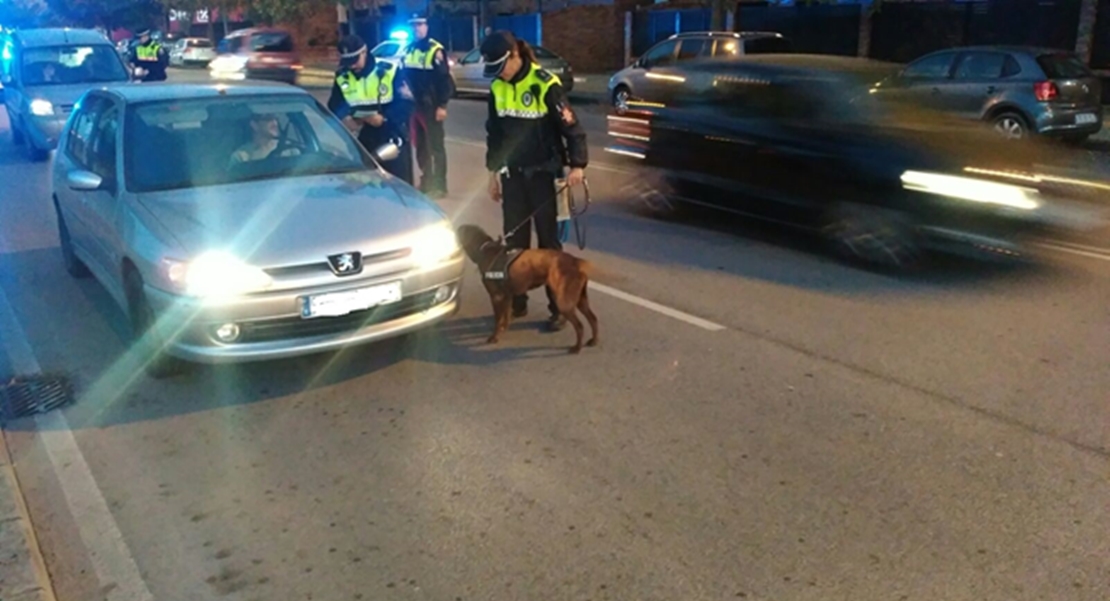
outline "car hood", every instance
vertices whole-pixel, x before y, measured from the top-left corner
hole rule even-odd
[[[403,246],[405,238],[422,228],[447,219],[440,209],[399,179],[382,177],[373,171],[353,174],[293,178],[141,194],[136,199],[174,240],[187,259],[212,250],[228,251],[256,266],[264,268],[283,267],[316,262],[332,254],[354,251],[370,254],[395,250]]]

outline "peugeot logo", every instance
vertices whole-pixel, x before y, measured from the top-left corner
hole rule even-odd
[[[349,252],[328,256],[328,262],[334,273],[340,276],[354,275],[362,271],[362,260],[361,253],[357,252]]]

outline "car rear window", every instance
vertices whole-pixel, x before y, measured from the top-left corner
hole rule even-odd
[[[253,35],[251,42],[252,50],[258,52],[293,52],[293,40],[289,35],[282,33],[261,33]]]
[[[1038,56],[1036,60],[1044,71],[1046,76],[1052,79],[1064,79],[1089,77],[1092,75],[1090,70],[1074,55],[1061,53],[1057,54],[1049,54]]]
[[[199,48],[212,48],[213,46],[212,42],[205,40],[195,40],[188,42],[188,47]]]
[[[549,50],[541,47],[533,47],[534,55],[539,59],[556,59],[559,57]]]

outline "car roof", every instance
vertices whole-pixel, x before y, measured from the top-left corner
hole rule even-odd
[[[675,39],[679,39],[691,37],[729,37],[743,39],[748,39],[774,37],[784,37],[781,33],[768,31],[743,31],[739,32],[719,31],[698,31],[694,32],[683,32],[670,36]]]
[[[138,103],[156,101],[185,100],[224,97],[239,97],[265,95],[276,96],[286,95],[310,97],[309,93],[301,88],[277,82],[253,82],[249,84],[234,83],[230,84],[213,83],[205,84],[171,83],[144,83],[140,85],[124,83],[107,86],[100,89],[120,98],[127,103]]]
[[[88,29],[52,28],[31,29],[15,31],[12,36],[22,48],[26,48],[80,44],[90,45],[97,44],[111,44],[110,40],[100,32]]]
[[[1053,54],[1070,54],[1071,52],[1064,49],[1033,46],[1005,45],[978,45],[974,46],[965,46],[942,49],[928,53],[934,54],[945,52],[980,51],[988,51],[1003,52],[1034,55]]]
[[[255,27],[233,31],[225,37],[239,37],[256,34],[265,33],[280,33],[290,35],[289,31],[285,29],[276,27]]]

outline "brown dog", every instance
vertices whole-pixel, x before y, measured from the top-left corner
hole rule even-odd
[[[579,353],[583,345],[583,326],[576,313],[580,310],[588,321],[592,335],[586,346],[598,345],[598,320],[589,306],[587,288],[591,263],[561,251],[542,249],[528,249],[520,251],[504,273],[496,271],[506,255],[506,249],[479,227],[472,225],[462,225],[457,230],[459,242],[469,259],[475,263],[483,275],[483,283],[490,297],[495,319],[495,329],[487,342],[497,343],[502,333],[509,327],[512,315],[512,297],[545,285],[553,291],[559,311],[576,330],[576,343],[568,352]]]

